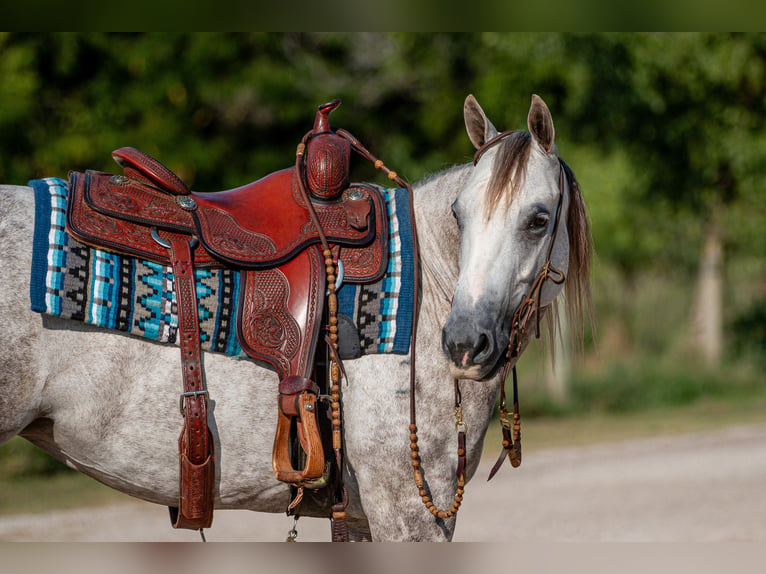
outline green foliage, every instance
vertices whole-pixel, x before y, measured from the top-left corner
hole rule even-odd
[[[639,361],[616,361],[610,363],[600,370],[580,370],[575,373],[569,392],[569,398],[566,404],[557,403],[545,392],[538,388],[522,394],[524,415],[533,417],[548,416],[573,416],[590,413],[609,413],[614,414],[639,412],[662,408],[674,408],[692,405],[704,399],[729,400],[751,397],[762,397],[764,393],[760,374],[750,366],[739,364],[728,364],[718,369],[708,369],[694,363],[671,362],[644,357]]]
[[[18,479],[31,476],[46,477],[58,474],[75,472],[65,465],[30,443],[23,439],[17,437],[0,446],[0,480]]]
[[[316,105],[340,96],[344,103],[331,120],[352,132],[392,168],[411,181],[453,164],[470,160],[473,150],[465,135],[461,110],[466,93],[474,93],[499,129],[524,128],[531,93],[542,95],[553,112],[560,154],[574,167],[588,204],[595,245],[594,296],[599,333],[574,373],[573,405],[613,409],[693,399],[697,392],[720,392],[724,375],[695,371],[688,343],[693,291],[701,243],[712,222],[724,231],[726,315],[729,359],[745,364],[762,362],[764,354],[763,309],[766,302],[766,213],[765,209],[766,101],[761,93],[766,73],[766,36],[759,34],[372,33],[5,33],[0,38],[0,182],[20,184],[38,176],[65,176],[69,169],[116,169],[108,154],[117,147],[130,144],[157,156],[198,191],[233,187],[292,164],[296,143],[312,126]],[[354,161],[354,179],[380,180],[369,165]]]

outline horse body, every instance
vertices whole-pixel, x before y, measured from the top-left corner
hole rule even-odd
[[[29,310],[28,287],[34,207],[32,191],[25,187],[0,186],[0,311],[5,327],[0,335],[0,443],[19,434],[68,465],[126,494],[165,506],[178,503],[178,437],[182,424],[178,397],[182,389],[178,348],[36,314]],[[475,291],[477,284],[464,279],[463,268],[470,269],[476,255],[466,244],[466,222],[461,235],[451,210],[458,196],[481,195],[483,182],[475,177],[480,168],[486,170],[496,150],[489,151],[476,166],[457,166],[413,186],[422,268],[422,293],[416,353],[419,443],[425,479],[436,506],[448,507],[456,488],[452,375],[476,379],[462,386],[463,415],[468,426],[467,473],[469,480],[479,464],[484,436],[502,383],[495,358],[480,366],[481,350],[468,351],[476,361],[468,366],[447,349],[457,338],[448,328],[468,316],[462,306],[461,281]],[[413,481],[408,441],[410,356],[370,355],[345,363],[347,378],[342,387],[345,462],[344,481],[349,493],[348,519],[351,539],[400,540],[450,540],[454,531],[455,518],[436,519],[425,509]],[[289,487],[275,478],[270,464],[277,414],[276,374],[251,362],[208,353],[204,354],[205,381],[210,393],[210,424],[216,451],[216,507],[282,513],[291,499]],[[551,205],[550,178],[528,177],[523,192],[539,204]],[[506,325],[512,302],[481,307],[499,312],[494,321]],[[530,158],[528,173],[546,172],[550,157]],[[516,291],[513,278],[504,272],[509,282],[503,294]],[[477,103],[472,113],[484,117]],[[460,350],[468,349],[471,343],[461,342]],[[516,225],[503,213],[506,225]],[[503,337],[491,344],[500,348]]]

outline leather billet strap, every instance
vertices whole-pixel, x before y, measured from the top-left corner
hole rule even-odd
[[[179,482],[179,506],[175,509],[171,508],[171,519],[175,528],[197,529],[208,528],[212,524],[214,503],[215,467],[212,436],[207,423],[208,396],[204,384],[201,357],[196,291],[192,260],[193,245],[186,236],[172,236],[166,243],[170,250],[177,298],[178,318],[178,336],[180,341],[184,392],[181,396],[182,413],[184,418],[184,427],[179,440],[180,477]]]

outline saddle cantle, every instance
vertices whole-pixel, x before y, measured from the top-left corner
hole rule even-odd
[[[252,358],[273,368],[279,377],[279,410],[273,462],[276,477],[297,487],[317,487],[328,484],[327,441],[320,436],[320,388],[312,378],[319,375],[314,365],[325,319],[328,341],[337,341],[337,305],[333,297],[341,266],[344,283],[369,283],[377,280],[386,272],[388,223],[385,201],[375,185],[348,183],[350,149],[360,149],[358,140],[341,137],[330,129],[328,116],[341,102],[336,100],[318,108],[313,129],[298,146],[296,165],[237,188],[218,192],[192,192],[181,179],[159,161],[134,148],[126,147],[113,151],[113,158],[124,169],[121,175],[93,171],[71,172],[66,217],[67,231],[82,243],[170,266],[175,277],[184,382],[182,405],[185,423],[179,443],[181,474],[179,507],[170,511],[174,526],[194,529],[208,527],[212,521],[215,456],[207,424],[207,390],[203,386],[195,289],[189,277],[195,268],[234,268],[240,271],[240,301],[236,329],[241,348]],[[340,457],[339,418],[333,410],[333,447]],[[344,504],[335,498],[333,517],[342,518]],[[333,390],[333,406],[339,400]]]

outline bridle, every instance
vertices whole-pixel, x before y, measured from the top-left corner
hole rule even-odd
[[[511,418],[506,404],[505,383],[508,377],[512,361],[520,356],[530,321],[534,320],[536,339],[540,336],[541,301],[542,289],[547,279],[559,286],[566,281],[566,273],[553,266],[551,259],[560,224],[566,180],[564,166],[559,158],[559,195],[545,262],[516,310],[513,316],[502,380],[499,408],[502,431],[502,451],[489,476],[488,481],[497,473],[507,455],[512,466],[517,468],[521,463],[521,433],[518,394],[518,381],[515,363],[512,368],[513,384],[513,409]],[[413,329],[410,387],[410,408],[411,412],[410,433],[411,462],[414,473],[414,479],[423,503],[434,516],[445,519],[455,515],[460,508],[465,486],[466,454],[466,425],[462,417],[461,396],[458,379],[453,380],[455,392],[455,426],[458,437],[457,489],[451,507],[447,510],[442,510],[435,506],[425,486],[420,461],[415,413],[415,369],[414,352],[416,325]],[[477,149],[473,161],[474,166],[488,149],[517,131],[510,130],[499,133]]]

